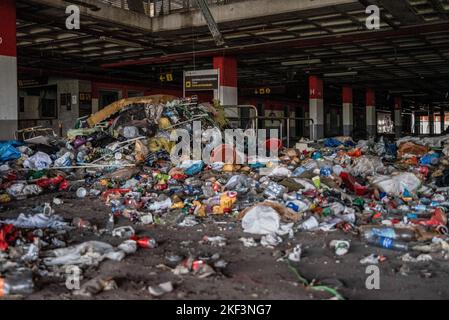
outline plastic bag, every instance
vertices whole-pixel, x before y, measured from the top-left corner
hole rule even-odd
[[[25,160],[23,166],[26,168],[37,170],[41,170],[44,169],[49,168],[52,163],[52,161],[49,155],[43,152],[38,151],[35,155],[34,155],[30,157]]]
[[[388,176],[378,176],[372,180],[371,184],[376,187],[381,191],[386,193],[395,195],[400,196],[406,189],[411,192],[415,191],[421,186],[421,181],[414,173],[405,172],[390,177]]]
[[[374,157],[364,156],[353,160],[353,165],[349,167],[349,172],[354,176],[358,176],[365,177],[369,175],[373,175],[377,172],[380,172],[380,170],[384,169],[384,165],[379,157]]]
[[[21,157],[21,152],[16,149],[15,147],[22,145],[20,142],[16,141],[8,141],[4,142],[0,142],[0,162],[4,162],[17,159]]]
[[[262,205],[256,205],[248,211],[245,215],[242,220],[242,226],[245,232],[253,234],[274,234],[279,229],[280,225],[280,218],[276,210],[270,207]]]

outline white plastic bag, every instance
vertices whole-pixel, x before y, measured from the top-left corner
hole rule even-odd
[[[41,170],[47,168],[49,168],[52,163],[52,161],[50,157],[46,153],[38,151],[35,155],[34,155],[26,159],[23,164],[24,168],[32,169],[37,170]]]
[[[261,205],[257,205],[248,211],[245,215],[242,220],[242,226],[245,232],[253,234],[272,234],[276,233],[279,229],[280,225],[280,219],[279,215],[276,210],[268,206]]]

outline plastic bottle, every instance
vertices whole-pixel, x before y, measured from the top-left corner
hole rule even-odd
[[[212,182],[208,181],[202,187],[203,194],[206,198],[210,198],[214,196],[215,194],[215,193]]]
[[[369,239],[367,239],[367,243],[371,244],[378,247],[392,250],[403,251],[408,251],[409,249],[407,244],[406,243],[389,238],[385,237],[373,237]]]
[[[114,219],[114,215],[111,211],[111,215],[110,213],[108,221],[106,225],[106,229],[111,233],[114,228],[114,223],[115,225]]]
[[[389,227],[377,226],[368,226],[362,228],[363,237],[367,240],[377,237],[383,237],[392,239],[397,240],[407,241],[411,241],[416,239],[416,235],[414,231],[409,229],[404,229],[406,228],[401,229]]]
[[[0,297],[11,295],[26,295],[31,294],[34,290],[34,284],[32,276],[32,272],[28,270],[18,270],[8,274],[4,277],[0,277]]]

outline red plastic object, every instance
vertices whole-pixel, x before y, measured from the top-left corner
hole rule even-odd
[[[59,191],[64,191],[68,190],[69,186],[70,188],[70,183],[66,180],[64,180],[60,183],[59,187]]]
[[[14,226],[12,224],[8,224],[0,227],[0,250],[5,252],[8,248],[10,243],[15,240],[17,232],[14,230]]]
[[[215,148],[214,149],[211,154],[211,159],[210,159],[212,163],[216,162],[235,163],[236,163],[237,159],[237,157],[236,150],[234,146],[229,144],[223,144],[219,145]]]
[[[53,178],[44,178],[40,179],[35,183],[39,186],[43,188],[47,188],[51,186],[56,186],[60,184],[60,183],[64,181],[64,179],[62,176],[58,175],[57,177]]]
[[[426,226],[430,226],[435,227],[442,225],[445,226],[447,223],[447,217],[443,211],[439,208],[436,208],[434,212],[429,220],[421,221],[419,221],[419,224]]]
[[[361,149],[357,149],[359,148],[352,150],[347,153],[349,155],[347,156],[353,157],[357,157],[357,158],[362,156],[362,154]]]
[[[359,196],[363,196],[369,193],[369,189],[366,187],[361,185],[356,181],[354,177],[347,172],[342,171],[344,172],[341,172],[340,176],[345,184],[350,190],[354,192]]]
[[[282,147],[282,141],[279,139],[274,138],[270,138],[265,141],[265,145],[267,150],[275,151],[281,149]]]
[[[102,198],[105,199],[111,194],[115,193],[119,193],[122,194],[127,193],[131,191],[131,189],[110,189],[102,193]]]

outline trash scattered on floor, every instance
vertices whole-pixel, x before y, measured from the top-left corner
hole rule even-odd
[[[155,297],[160,297],[165,294],[173,291],[173,286],[172,282],[168,281],[170,282],[165,282],[160,284],[156,286],[150,286],[148,289],[150,294]]]
[[[218,250],[238,243],[243,250],[289,249],[283,260],[302,264],[308,259],[302,257],[302,246],[296,241],[298,237],[321,237],[325,247],[327,244],[338,257],[354,255],[359,242],[376,253],[363,257],[360,264],[377,264],[388,260],[379,251],[387,248],[404,262],[426,262],[449,258],[447,213],[449,209],[449,136],[417,140],[407,136],[395,142],[382,138],[355,142],[348,137],[335,137],[320,141],[303,141],[295,148],[281,148],[278,158],[246,164],[180,159],[171,161],[170,154],[176,144],[169,137],[178,128],[187,130],[190,135],[197,134],[191,124],[194,120],[202,120],[202,129],[222,130],[227,127],[222,109],[191,100],[165,96],[125,99],[100,111],[86,120],[81,120],[66,138],[44,137],[38,140],[0,142],[0,210],[30,197],[39,201],[45,197],[53,196],[34,208],[28,208],[15,217],[2,217],[0,221],[1,280],[14,282],[11,272],[34,265],[23,289],[11,284],[2,294],[28,294],[33,291],[33,276],[60,272],[60,266],[98,267],[104,260],[122,261],[140,249],[147,254],[164,251],[167,245],[150,234],[160,226],[166,226],[181,234],[186,228],[194,230],[202,236],[194,241],[191,238],[179,241],[179,247],[188,247],[195,243]],[[227,268],[228,259],[172,254],[167,266],[176,276],[191,275],[202,279],[219,273]],[[108,207],[97,219],[90,221],[82,215],[64,219],[64,209],[69,203],[100,201]],[[89,296],[117,286],[110,278],[88,280],[76,294]],[[160,296],[173,290],[171,282],[149,287],[151,296]],[[89,235],[89,241],[74,243],[67,234],[75,232]],[[220,231],[205,235],[204,229],[212,220]],[[338,232],[338,239],[325,244],[323,235]],[[230,237],[223,230],[244,231],[244,236]],[[219,158],[219,151],[227,147],[220,144],[212,158]],[[340,295],[323,287],[322,289],[340,298]],[[209,141],[203,137],[202,146],[209,146]],[[139,233],[142,228],[149,233]],[[262,169],[270,169],[265,175]]]

